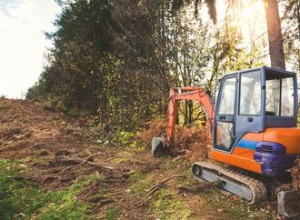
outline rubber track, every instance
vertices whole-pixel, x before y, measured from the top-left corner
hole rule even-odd
[[[267,189],[265,185],[261,182],[258,180],[240,173],[234,170],[228,168],[224,168],[215,164],[206,162],[197,162],[193,164],[200,166],[200,167],[204,168],[207,168],[213,170],[219,174],[220,174],[237,182],[250,188],[252,193],[252,200],[247,202],[249,202],[249,204],[254,204],[267,198]],[[200,178],[194,175],[193,175],[196,179]]]

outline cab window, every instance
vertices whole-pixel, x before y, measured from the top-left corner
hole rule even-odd
[[[293,82],[293,78],[282,74],[273,74],[267,73],[266,76],[266,115],[281,116],[293,116],[294,111]]]
[[[258,71],[254,71],[241,74],[240,96],[240,100],[239,113],[241,115],[261,115],[261,74],[260,70],[256,70]]]

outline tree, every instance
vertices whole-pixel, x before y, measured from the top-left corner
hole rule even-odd
[[[159,26],[157,22],[159,7],[162,1],[156,0],[156,4],[150,4],[146,1],[94,0],[78,0],[70,1],[57,0],[63,10],[56,22],[57,31],[46,35],[54,41],[55,47],[50,51],[49,60],[49,66],[46,66],[37,85],[33,86],[28,92],[27,97],[32,99],[39,98],[46,100],[68,112],[98,115],[98,121],[110,131],[121,129],[132,130],[140,123],[150,120],[153,116],[165,111],[165,102],[160,98],[167,96],[169,85],[168,75],[163,56],[158,51],[157,35]]]
[[[300,1],[298,0],[294,0],[296,1],[286,1],[283,5],[285,10],[283,18],[284,26],[283,24],[284,30],[285,51],[286,58],[288,63],[291,64],[295,72],[300,72]]]
[[[136,128],[139,124],[165,112],[169,88],[175,86],[192,86],[205,85],[214,90],[217,79],[225,73],[243,68],[252,67],[260,63],[257,54],[257,40],[253,45],[252,50],[248,51],[241,46],[242,38],[241,31],[228,21],[216,30],[199,13],[203,8],[208,6],[212,21],[216,23],[216,8],[215,1],[201,0],[110,0],[55,0],[62,6],[62,13],[56,21],[57,31],[47,36],[54,41],[55,47],[49,51],[48,65],[44,70],[38,83],[29,90],[27,97],[32,99],[37,98],[46,100],[68,112],[74,112],[97,115],[99,122],[109,126],[109,130],[125,129],[130,130]],[[189,102],[186,106],[186,124],[191,122],[193,105]]]
[[[285,66],[284,51],[282,34],[281,23],[279,13],[278,4],[277,0],[266,0],[265,5],[266,18],[268,31],[269,46],[269,50],[271,62],[271,66],[277,68],[285,70]]]
[[[282,34],[280,18],[279,13],[277,0],[263,0],[265,4],[266,19],[268,31],[269,47],[269,51],[271,62],[271,66],[276,68],[285,69],[284,51]],[[216,22],[216,0],[210,1],[205,1],[209,9],[209,14],[214,23]],[[175,5],[174,9],[178,9],[184,5],[184,0],[173,0],[173,5]],[[242,1],[240,0],[229,0],[229,6],[236,1]],[[194,4],[197,6],[200,0],[194,0]],[[190,1],[186,0],[186,3],[190,3]]]

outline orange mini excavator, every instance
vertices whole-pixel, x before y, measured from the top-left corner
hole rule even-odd
[[[195,162],[192,167],[192,174],[196,179],[210,181],[220,181],[223,188],[243,198],[252,204],[266,198],[268,191],[266,185],[266,181],[262,181],[262,176],[273,177],[283,176],[289,168],[293,166],[295,160],[300,154],[300,130],[297,125],[298,101],[296,73],[265,67],[240,71],[224,76],[221,80],[217,100],[214,108],[209,95],[204,88],[185,87],[171,89],[168,110],[168,125],[166,137],[154,137],[152,141],[152,152],[156,157],[166,153],[174,143],[174,135],[178,101],[183,100],[194,100],[204,107],[213,137],[210,156],[213,160],[236,167],[234,169],[226,168],[210,162]],[[298,215],[300,211],[299,204],[293,209],[287,206],[296,198],[300,199],[299,192],[279,192],[278,197],[278,210],[280,214],[288,217]]]

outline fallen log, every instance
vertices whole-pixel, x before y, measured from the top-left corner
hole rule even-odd
[[[90,156],[84,160],[79,158],[74,158],[68,157],[62,156],[64,157],[58,157],[56,158],[59,162],[68,164],[72,164],[73,166],[70,166],[65,168],[58,173],[59,174],[60,174],[74,167],[74,165],[76,165],[75,167],[78,167],[85,164],[102,169],[113,170],[114,168],[110,166],[94,162],[90,161],[92,158],[100,154],[101,153],[97,153]]]

